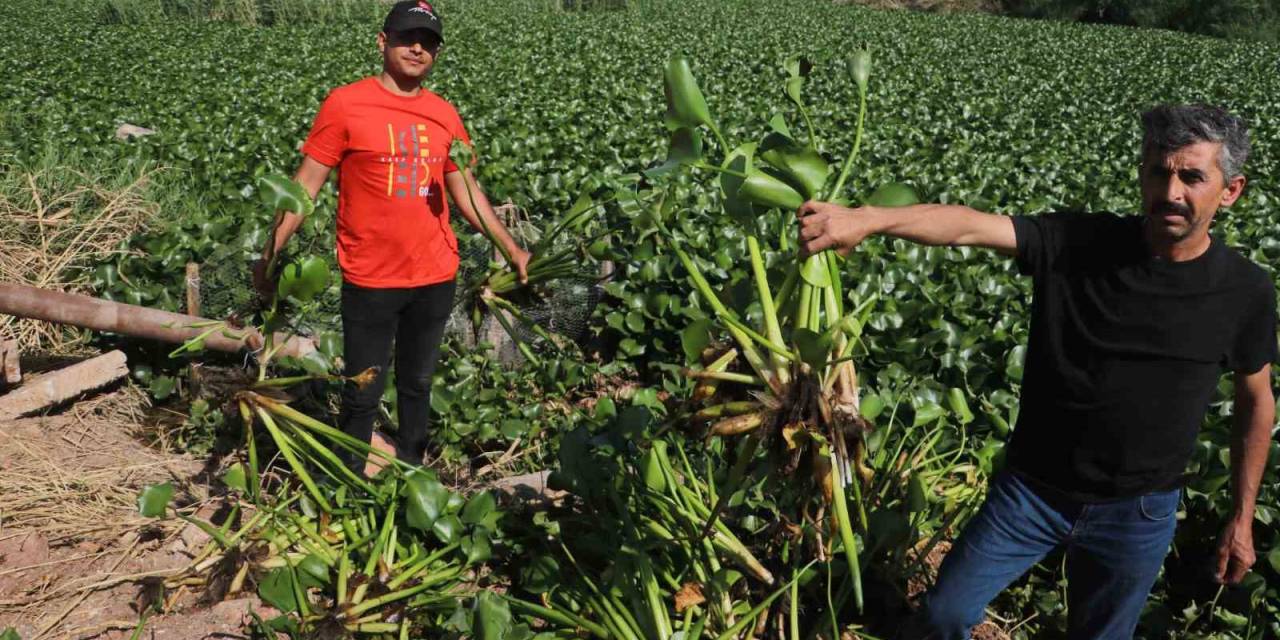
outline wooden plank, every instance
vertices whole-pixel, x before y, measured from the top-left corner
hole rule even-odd
[[[24,385],[0,397],[0,420],[14,419],[72,399],[83,393],[98,389],[125,377],[128,373],[125,353],[116,350],[59,370],[37,376],[29,377]]]

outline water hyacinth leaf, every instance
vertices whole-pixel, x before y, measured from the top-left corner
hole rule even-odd
[[[768,120],[768,125],[771,131],[777,133],[790,139],[794,138],[784,118],[781,114],[776,114]]]
[[[21,638],[17,632],[13,627],[8,627],[3,630],[3,632],[0,632],[0,640],[21,640]]]
[[[916,407],[912,427],[918,427],[933,422],[943,417],[946,413],[945,409],[936,403],[932,402],[926,402]]]
[[[645,176],[655,180],[667,175],[680,167],[700,162],[702,158],[702,140],[700,135],[696,130],[686,127],[673,129],[669,143],[667,158],[663,163],[644,171]]]
[[[477,533],[462,539],[460,546],[462,551],[466,557],[466,564],[470,565],[485,562],[492,558],[492,548],[491,543],[487,535]]]
[[[258,594],[261,599],[282,612],[289,613],[298,611],[298,603],[296,599],[293,574],[288,567],[280,567],[271,571],[258,585]]]
[[[825,365],[831,350],[831,340],[829,335],[821,334],[808,329],[796,329],[792,334],[792,339],[798,350],[801,360],[816,369]]]
[[[790,77],[785,84],[785,93],[794,103],[798,105],[802,104],[801,99],[801,91],[803,84],[803,78],[799,77]]]
[[[918,473],[913,473],[909,479],[906,505],[909,513],[916,513],[924,510],[927,506],[927,499],[923,485]]]
[[[299,583],[304,589],[311,588],[320,588],[329,583],[330,579],[329,568],[317,554],[310,554],[302,559],[297,566],[297,574]]]
[[[816,150],[776,133],[770,133],[760,145],[760,159],[779,171],[787,180],[806,200],[815,197],[821,190],[830,172],[829,165]]]
[[[243,492],[247,492],[247,485],[246,474],[243,464],[237,463],[228,468],[222,479],[225,486]]]
[[[282,269],[277,288],[277,295],[282,298],[291,298],[299,302],[309,302],[317,295],[325,290],[329,286],[330,272],[327,262],[317,256],[308,256],[302,259],[290,262]]]
[[[140,493],[138,497],[138,507],[140,515],[144,517],[155,518],[163,516],[174,492],[174,487],[168,482],[159,484],[146,486]]]
[[[694,128],[679,128],[672,133],[668,152],[667,163],[692,164],[701,160],[703,148],[701,136]]]
[[[919,204],[921,200],[915,191],[910,186],[895,182],[883,185],[878,188],[866,199],[865,204],[880,207],[898,207]]]
[[[656,493],[661,493],[665,491],[666,487],[666,479],[661,464],[660,460],[655,449],[657,443],[644,454],[643,461],[643,477],[646,487],[650,490]]]
[[[713,323],[708,319],[704,318],[693,321],[680,333],[682,349],[688,362],[698,362],[703,351],[709,346],[711,339],[709,331]]]
[[[952,412],[956,417],[960,424],[966,425],[973,421],[974,417],[969,408],[963,392],[961,389],[953,387],[948,391],[948,402]]]
[[[457,541],[463,530],[463,524],[457,516],[453,515],[449,515],[438,519],[433,523],[432,530],[438,540],[444,544],[451,544]]]
[[[447,497],[444,513],[456,513],[460,512],[466,503],[466,499],[459,493],[447,491]]]
[[[508,603],[503,597],[491,591],[483,591],[476,597],[473,614],[473,636],[478,640],[505,640],[512,627],[512,618]]]
[[[157,400],[164,400],[173,394],[176,390],[177,382],[175,378],[166,375],[162,375],[152,378],[149,387],[149,391],[153,398]]]
[[[720,173],[720,184],[724,198],[724,211],[739,222],[746,222],[754,216],[754,210],[752,204],[739,196],[739,191],[745,179],[736,173],[746,175],[753,169],[752,160],[757,146],[756,143],[746,143],[733,150],[725,160],[722,167],[735,173],[724,172]]]
[[[1005,368],[1006,377],[1015,382],[1021,382],[1023,376],[1026,347],[1021,344],[1010,349],[1006,357]]]
[[[801,277],[808,284],[814,287],[828,287],[832,285],[830,271],[827,265],[820,254],[815,254],[806,258],[802,264],[801,269]]]
[[[812,62],[805,58],[793,57],[786,61],[784,68],[788,75],[788,79],[785,85],[785,94],[799,107],[802,103],[801,92],[805,78],[809,76],[812,70]]]
[[[1275,572],[1280,573],[1280,544],[1275,545],[1267,555],[1268,562]]]
[[[859,408],[860,415],[866,420],[871,421],[878,417],[883,411],[885,407],[884,402],[878,394],[867,394],[862,397],[860,401]]]
[[[461,516],[462,522],[472,525],[479,524],[488,519],[496,510],[496,500],[490,491],[483,491],[473,496],[462,509]]]
[[[476,155],[474,147],[460,138],[454,138],[450,146],[448,154],[451,162],[458,167],[463,168],[469,168],[474,164]]]
[[[561,584],[561,570],[555,558],[548,555],[540,555],[520,568],[520,585],[529,592],[539,594],[548,592],[557,586]]]
[[[674,129],[682,127],[691,128],[703,124],[715,130],[716,126],[712,119],[705,99],[694,77],[688,60],[682,56],[675,56],[669,60],[664,73],[664,90],[668,109],[666,116],[667,127]]]
[[[761,206],[773,208],[780,208],[786,211],[793,211],[799,208],[804,202],[804,197],[783,180],[761,170],[753,168],[748,173],[737,193],[738,198]]]
[[[269,174],[261,177],[258,182],[258,190],[261,201],[274,211],[289,211],[301,216],[309,216],[314,210],[314,202],[306,192],[303,186],[286,176],[279,174]]]
[[[416,468],[405,476],[406,492],[406,520],[410,526],[423,531],[431,530],[447,505],[449,492],[433,475]]]

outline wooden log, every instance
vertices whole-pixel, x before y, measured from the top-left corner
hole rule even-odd
[[[14,419],[72,399],[83,393],[101,388],[126,376],[128,372],[125,353],[117,350],[96,357],[52,372],[29,378],[23,386],[0,397],[0,420]]]
[[[0,313],[103,331],[179,344],[196,337],[208,330],[211,320],[195,316],[175,313],[86,296],[15,284],[0,283]],[[246,347],[256,349],[262,345],[262,336],[252,328],[228,328],[216,331],[205,338],[205,348],[236,353]],[[316,349],[313,340],[277,333],[274,342],[283,346],[278,356],[303,357]]]
[[[564,499],[569,493],[548,487],[547,482],[550,473],[549,469],[537,472],[504,478],[495,481],[489,486],[502,497],[516,502],[529,503],[554,503]]]
[[[0,344],[0,386],[13,386],[21,383],[20,354],[17,340],[2,340]]]

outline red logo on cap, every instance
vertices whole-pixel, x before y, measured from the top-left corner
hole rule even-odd
[[[434,13],[433,7],[429,3],[424,0],[419,0],[418,6],[427,10]]]

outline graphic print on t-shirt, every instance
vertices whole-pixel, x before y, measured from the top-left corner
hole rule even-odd
[[[426,198],[432,197],[430,164],[443,162],[443,158],[430,156],[428,129],[425,123],[412,124],[398,129],[391,123],[387,123],[388,154],[380,156],[378,161],[387,165],[386,178],[386,196],[404,200],[411,197]]]

